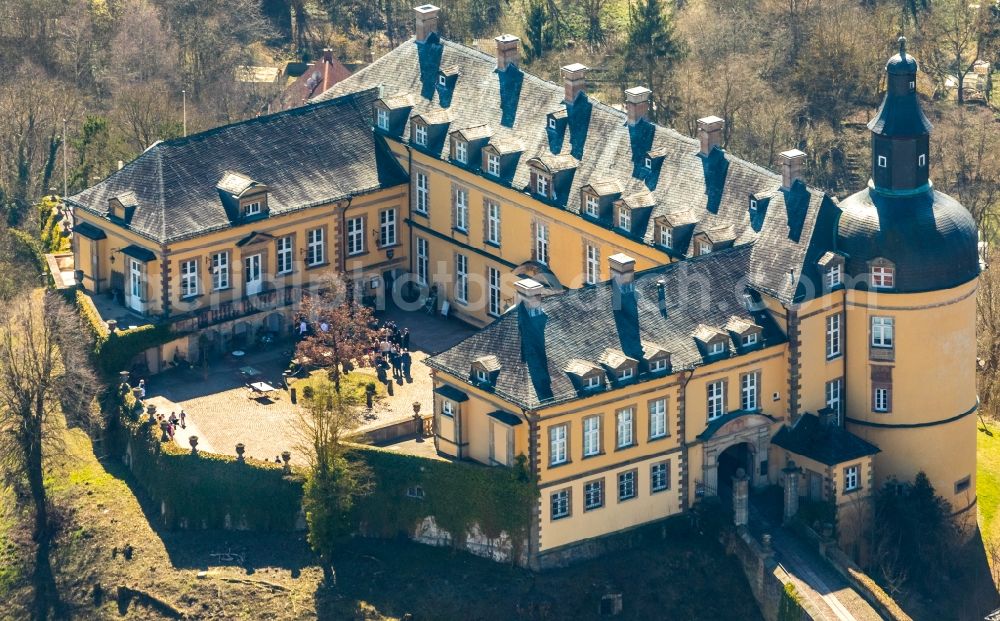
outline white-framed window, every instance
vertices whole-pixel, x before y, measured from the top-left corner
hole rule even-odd
[[[426,215],[428,213],[429,195],[429,179],[427,174],[418,171],[416,174],[416,201],[415,208],[416,212]]]
[[[599,247],[591,244],[586,244],[585,252],[586,256],[585,272],[586,284],[596,284],[600,279],[600,252]]]
[[[838,378],[825,383],[825,402],[827,407],[836,412],[839,425],[842,405],[842,378]]]
[[[886,168],[887,166],[887,157],[882,155],[877,156],[877,161],[878,167],[882,168]]]
[[[634,375],[635,369],[631,366],[626,366],[620,370],[617,374],[617,379],[621,381],[631,379]]]
[[[921,167],[925,167],[926,165],[926,154],[920,154],[918,157],[918,166]]]
[[[665,398],[648,401],[649,419],[649,435],[651,440],[667,436],[667,402]]]
[[[698,245],[698,255],[706,255],[711,253],[712,247],[711,243],[705,241],[701,241]]]
[[[557,127],[557,123],[555,119],[550,117],[548,120],[548,125],[549,129],[551,129],[555,130]]]
[[[466,303],[468,299],[468,265],[467,256],[460,254],[455,254],[455,297],[458,302]]]
[[[323,228],[312,229],[307,232],[307,238],[306,261],[307,265],[312,266],[323,264],[325,260],[324,229]]]
[[[832,288],[841,284],[842,282],[842,265],[839,263],[832,263],[826,272],[826,280],[828,288]]]
[[[630,231],[632,226],[631,209],[623,205],[618,207],[618,227],[622,229]]]
[[[566,424],[552,426],[549,429],[550,455],[550,465],[556,465],[568,462],[568,430]]]
[[[655,360],[654,360],[649,363],[649,372],[659,372],[667,370],[667,358],[660,358]]]
[[[468,159],[468,145],[466,141],[456,139],[455,144],[455,159],[462,164],[466,164]]]
[[[652,160],[649,156],[644,159],[644,168],[648,170],[652,170]]]
[[[755,372],[746,373],[741,376],[741,408],[745,411],[753,411],[757,409],[759,405],[759,374]]]
[[[873,316],[871,319],[871,344],[874,347],[887,348],[893,348],[894,326],[894,322],[892,317]]]
[[[584,488],[584,510],[587,511],[597,509],[603,507],[604,501],[604,480],[600,479],[585,483]]]
[[[535,226],[535,260],[543,264],[548,264],[549,256],[549,228],[547,223],[539,221]]]
[[[617,478],[618,484],[618,500],[623,501],[636,497],[636,486],[637,470],[630,470],[628,471],[619,473]]]
[[[583,419],[583,456],[588,457],[598,455],[601,449],[601,441],[600,416],[591,416]]]
[[[425,125],[418,123],[413,123],[414,135],[414,141],[417,145],[422,146],[427,146],[427,128]]]
[[[661,226],[659,232],[659,241],[660,245],[666,248],[672,248],[673,244],[673,228],[666,226]]]
[[[852,465],[844,468],[844,491],[847,492],[858,490],[860,486],[860,465]]]
[[[717,341],[709,344],[708,352],[709,356],[723,354],[726,350],[726,343],[723,341]]]
[[[293,269],[293,236],[285,236],[278,239],[276,243],[277,274],[285,274],[290,273]]]
[[[347,251],[348,255],[356,255],[364,252],[364,218],[361,216],[347,219]]]
[[[876,412],[888,412],[890,408],[890,389],[886,386],[878,386],[873,389],[873,410]]]
[[[488,277],[488,314],[498,316],[501,310],[501,291],[500,282],[501,276],[500,271],[492,267],[487,267]]]
[[[536,185],[535,190],[538,195],[548,198],[549,196],[549,180],[548,176],[538,173],[540,174],[536,174]]]
[[[916,82],[911,80],[909,83],[909,90],[913,91],[914,90],[915,90]]]
[[[669,461],[663,461],[652,465],[650,470],[651,482],[651,491],[654,493],[668,490],[670,486],[670,474]]]
[[[442,403],[442,415],[449,418],[454,418],[456,411],[455,403],[449,400],[444,400]]]
[[[841,332],[841,325],[842,317],[840,313],[836,313],[826,317],[826,355],[827,359],[831,359],[841,355],[842,351]]]
[[[392,208],[379,211],[380,231],[380,247],[392,246],[397,243],[397,229],[396,208]]]
[[[634,443],[634,409],[630,407],[618,411],[616,414],[617,428],[617,447],[622,448],[631,447]]]
[[[417,250],[416,265],[418,282],[422,285],[428,285],[429,247],[427,238],[416,236]]]
[[[589,216],[594,217],[599,217],[599,197],[589,194],[585,194],[584,203],[584,213]]]
[[[486,216],[486,242],[496,245],[500,245],[501,241],[501,227],[500,204],[488,198],[485,202]]]
[[[556,520],[570,516],[570,489],[564,489],[552,493],[550,497],[551,513],[551,519]]]
[[[244,215],[247,216],[257,215],[261,213],[262,209],[262,203],[259,201],[255,201],[244,204]]]
[[[477,368],[475,371],[475,377],[478,382],[489,382],[489,373],[483,369]]]
[[[487,153],[487,170],[488,174],[498,177],[500,176],[500,159],[499,155],[492,153]]]
[[[443,87],[447,86],[447,77],[444,75],[439,75],[438,82],[439,85]]]
[[[587,390],[590,390],[600,388],[602,384],[602,379],[600,374],[596,374],[587,377],[583,387]]]
[[[212,278],[214,290],[222,290],[230,287],[230,265],[228,252],[219,252],[212,255]]]
[[[198,262],[195,258],[194,260],[182,261],[180,265],[181,283],[181,297],[191,297],[199,294],[198,278]]]
[[[455,217],[454,228],[464,232],[468,230],[468,191],[463,188],[456,188],[454,192],[454,213]]]
[[[752,332],[747,334],[746,334],[741,337],[741,345],[744,347],[749,347],[758,344],[759,334],[756,332]]]
[[[707,384],[707,406],[708,420],[712,421],[726,414],[725,393],[725,380],[718,380]]]
[[[389,115],[388,111],[382,108],[376,108],[376,123],[378,128],[382,130],[389,130]]]
[[[749,203],[749,208],[750,212],[755,212],[757,209],[758,205],[758,201],[754,198],[750,198]]]
[[[880,289],[890,289],[894,287],[894,268],[890,266],[881,266],[877,265],[871,267],[871,284],[873,288]]]

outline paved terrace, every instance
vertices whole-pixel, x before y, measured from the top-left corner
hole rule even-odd
[[[246,455],[261,459],[273,459],[284,450],[301,455],[299,435],[296,430],[297,405],[291,403],[289,392],[279,389],[271,399],[252,399],[244,385],[245,381],[239,370],[245,366],[251,366],[260,371],[263,380],[277,386],[292,354],[293,343],[285,342],[246,355],[240,360],[226,359],[213,363],[206,376],[201,369],[172,371],[150,378],[147,382],[147,402],[155,404],[165,416],[183,409],[187,415],[187,427],[176,431],[174,442],[187,449],[189,435],[199,436],[199,450],[235,456],[235,444],[242,442],[246,447]],[[413,401],[421,402],[421,412],[432,412],[432,385],[430,371],[422,362],[426,357],[449,347],[471,334],[474,330],[462,323],[420,313],[410,313],[395,310],[379,314],[379,319],[395,321],[399,325],[410,329],[413,360],[411,381],[395,381],[393,394],[378,403],[359,431],[413,418]],[[386,448],[412,454],[436,455],[432,442],[409,437]],[[354,373],[367,374],[376,379],[372,369],[357,369]]]

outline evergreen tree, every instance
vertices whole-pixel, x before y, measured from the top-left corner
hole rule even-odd
[[[638,75],[652,92],[653,104],[651,114],[653,119],[662,122],[669,121],[676,113],[677,103],[670,92],[673,70],[678,61],[684,57],[685,49],[675,36],[673,16],[659,0],[640,0],[631,17],[627,32],[627,42],[624,48],[624,67],[627,75]]]
[[[541,58],[546,50],[551,49],[553,41],[552,30],[548,13],[542,0],[530,0],[525,17],[525,30],[526,34],[525,51],[525,60],[529,62]]]

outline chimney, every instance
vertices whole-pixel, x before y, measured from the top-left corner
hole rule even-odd
[[[779,160],[781,164],[782,172],[782,190],[790,190],[793,185],[796,181],[801,180],[801,170],[806,154],[798,149],[791,149],[783,152],[779,154]]]
[[[713,148],[721,146],[723,130],[725,125],[725,121],[717,116],[709,116],[697,120],[698,137],[700,142],[700,151],[701,155],[706,156],[710,154]]]
[[[518,303],[524,307],[530,314],[535,314],[541,310],[541,300],[542,292],[544,288],[542,284],[530,278],[524,278],[514,283]]]
[[[505,71],[510,64],[517,65],[519,62],[519,38],[510,34],[503,34],[495,38],[497,67],[498,71]]]
[[[609,266],[612,277],[612,281],[621,288],[631,284],[634,280],[635,264],[635,259],[628,255],[623,253],[618,253],[609,257]]]
[[[333,50],[330,48],[323,48],[323,61],[327,64],[332,64],[333,60]]]
[[[584,91],[585,87],[587,67],[579,63],[575,63],[561,68],[564,81],[565,94],[564,99],[565,103],[572,104],[580,92]]]
[[[417,42],[424,42],[430,34],[437,31],[440,8],[434,5],[428,4],[414,7],[415,19],[415,37]]]
[[[625,90],[625,104],[628,120],[628,126],[633,126],[641,120],[648,119],[649,104],[649,100],[651,92],[648,88],[638,86]]]

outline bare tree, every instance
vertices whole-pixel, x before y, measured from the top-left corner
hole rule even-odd
[[[987,258],[987,267],[980,276],[977,298],[978,331],[977,342],[977,390],[981,401],[980,410],[987,417],[996,419],[1000,414],[1000,362],[1000,271],[991,264],[998,253],[991,250]]]
[[[47,495],[44,482],[44,463],[61,451],[64,428],[67,423],[91,424],[95,380],[90,370],[79,318],[68,305],[54,293],[34,291],[13,300],[0,320],[0,461],[8,481],[31,498],[32,538],[36,545],[34,582],[35,590],[34,619],[46,619],[53,608],[60,615],[60,605],[49,561],[49,549],[52,536]]]
[[[960,104],[965,102],[964,89],[965,77],[997,36],[992,24],[992,2],[974,3],[964,0],[936,0],[933,4],[928,18],[921,22],[922,33],[930,53],[925,63],[941,84],[950,73],[954,71],[957,84],[957,100]]]

